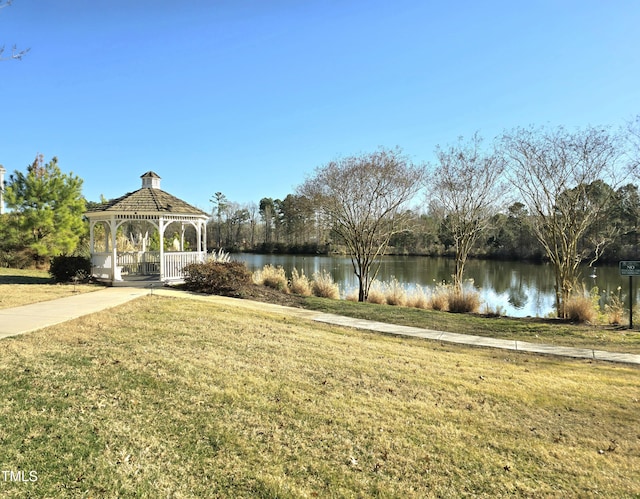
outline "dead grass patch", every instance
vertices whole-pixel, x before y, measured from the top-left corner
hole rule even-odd
[[[14,307],[71,296],[73,294],[90,292],[102,289],[102,286],[87,284],[54,284],[47,272],[35,270],[5,269],[0,269],[0,309]]]

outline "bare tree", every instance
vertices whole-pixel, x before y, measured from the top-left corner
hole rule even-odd
[[[504,169],[504,159],[494,152],[483,152],[480,147],[482,140],[477,132],[468,142],[460,138],[458,144],[442,149],[438,146],[436,153],[438,162],[426,181],[430,193],[431,207],[437,207],[440,215],[453,240],[455,249],[455,272],[453,276],[454,290],[461,292],[465,263],[471,250],[481,234],[489,226],[492,216],[497,212],[499,199],[503,197],[502,176]]]
[[[256,230],[259,218],[259,210],[258,206],[254,201],[245,206],[249,217],[250,235],[250,246],[253,250],[254,246],[255,248]]]
[[[613,200],[615,190],[636,167],[625,161],[619,135],[604,129],[591,127],[573,132],[560,127],[555,129],[516,129],[502,137],[503,152],[509,164],[509,179],[514,188],[518,191],[532,216],[531,220],[534,232],[554,268],[555,280],[556,308],[558,317],[566,318],[565,305],[579,278],[579,264],[590,254],[598,256],[606,242],[606,237],[593,242],[594,248],[579,248],[579,242],[596,221],[601,220]],[[601,188],[602,182],[608,183],[607,188]]]
[[[14,44],[9,55],[4,56],[5,50],[5,45],[0,46],[0,61],[15,60],[21,60],[26,53],[29,52],[30,48],[19,50]],[[4,1],[0,1],[0,10],[12,4],[12,0],[6,0]]]
[[[307,179],[297,190],[298,194],[307,197],[330,221],[334,230],[346,244],[359,284],[359,301],[366,301],[371,284],[381,266],[379,257],[383,255],[393,234],[403,229],[408,213],[404,208],[420,189],[424,173],[424,167],[414,165],[397,149],[389,150],[381,149],[373,153],[343,158],[317,168],[313,176]]]
[[[222,248],[222,218],[227,212],[229,202],[225,195],[221,192],[216,192],[212,198],[210,198],[210,202],[213,204],[212,217],[215,215],[217,219],[217,229],[218,235],[216,243],[218,248]]]

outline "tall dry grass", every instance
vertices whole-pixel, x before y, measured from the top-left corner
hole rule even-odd
[[[389,283],[384,283],[384,291],[386,303],[393,306],[405,306],[407,302],[407,293],[405,287],[399,282],[394,275]]]
[[[292,275],[291,279],[289,283],[289,288],[291,293],[304,296],[309,296],[312,294],[311,283],[305,274],[303,269],[299,273],[295,266],[292,271]]]
[[[367,298],[367,302],[375,304],[383,305],[387,303],[383,284],[379,280],[374,280],[371,284],[368,294]]]
[[[281,266],[274,266],[269,264],[262,267],[264,268],[253,273],[253,279],[254,283],[285,292],[288,292],[288,282],[285,271]]]
[[[349,291],[349,292],[345,294],[344,299],[347,301],[354,302],[358,302],[359,296],[359,290],[358,288],[354,288]]]
[[[334,282],[330,273],[323,269],[322,270],[313,274],[311,285],[311,291],[314,296],[323,298],[338,299],[340,298],[340,293],[338,284]]]
[[[406,304],[408,307],[420,309],[428,309],[430,304],[429,297],[425,290],[422,286],[416,285],[414,289],[407,295],[407,299]]]
[[[573,322],[582,323],[588,323],[593,324],[597,322],[598,316],[598,311],[594,306],[593,300],[591,296],[581,293],[570,296],[565,305],[565,313],[567,318]]]
[[[429,304],[428,308],[438,311],[447,311],[449,306],[450,286],[443,283],[436,285],[434,289],[433,289],[429,298]]]
[[[454,313],[474,313],[479,310],[481,302],[479,293],[474,289],[468,289],[456,290],[453,286],[449,288],[449,292],[447,300],[448,302],[448,311]]]

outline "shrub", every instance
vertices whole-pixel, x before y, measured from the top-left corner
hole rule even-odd
[[[91,274],[91,262],[90,258],[78,256],[64,256],[62,255],[52,258],[49,271],[54,280],[59,283],[68,282],[76,278],[81,281],[87,280]]]
[[[424,309],[429,308],[429,300],[422,286],[416,285],[412,292],[407,296],[407,300],[406,305],[413,308]]]
[[[593,297],[583,294],[577,294],[570,296],[565,304],[565,313],[567,318],[573,322],[584,323],[594,323],[598,316],[598,312],[594,307],[592,298]]]
[[[245,263],[236,261],[220,262],[211,260],[204,263],[196,263],[187,265],[184,269],[185,288],[192,291],[231,296],[238,296],[244,287],[251,284],[251,273],[247,268]]]
[[[407,294],[405,289],[403,285],[394,277],[389,283],[385,283],[384,288],[386,303],[393,306],[405,306],[407,302]]]
[[[295,266],[292,271],[292,277],[289,286],[291,292],[298,295],[307,296],[311,296],[311,284],[307,276],[305,275],[303,269],[299,274]]]
[[[340,295],[339,290],[339,286],[333,280],[332,276],[324,269],[320,272],[315,272],[312,277],[311,290],[313,295],[317,297],[336,299],[339,299]]]
[[[367,302],[375,304],[383,305],[387,303],[385,293],[382,286],[379,281],[375,280],[371,284],[367,298]]]
[[[262,270],[255,272],[253,276],[253,280],[257,284],[263,285],[281,291],[288,292],[288,283],[285,271],[281,266],[275,267],[269,264],[264,266]]]

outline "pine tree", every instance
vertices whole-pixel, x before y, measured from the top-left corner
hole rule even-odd
[[[48,163],[44,164],[43,156],[38,155],[25,174],[16,170],[10,177],[5,192],[5,200],[8,207],[13,210],[10,217],[10,221],[22,235],[24,243],[33,253],[36,260],[41,264],[46,258],[62,254],[70,254],[75,250],[86,230],[82,217],[85,207],[85,202],[81,192],[83,180],[71,173],[67,174],[61,173],[56,156]]]

